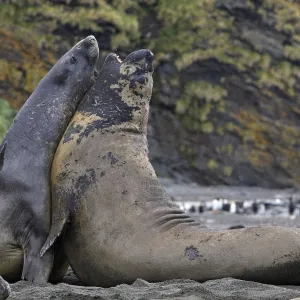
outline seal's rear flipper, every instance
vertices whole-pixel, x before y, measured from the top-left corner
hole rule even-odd
[[[6,142],[0,146],[1,147],[0,154],[0,171],[2,170],[4,163],[4,157],[6,149],[7,144]]]

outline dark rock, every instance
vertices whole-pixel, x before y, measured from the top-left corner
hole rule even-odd
[[[245,228],[245,226],[243,225],[233,225],[228,228],[228,229],[233,230],[234,229],[238,229]]]

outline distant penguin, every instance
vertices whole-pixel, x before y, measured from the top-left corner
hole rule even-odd
[[[218,200],[218,210],[222,210],[223,208],[224,199],[220,198]]]
[[[230,210],[230,204],[227,199],[224,199],[222,207],[222,210],[225,211],[229,212]]]
[[[258,209],[259,214],[265,214],[266,210],[266,208],[265,203],[260,203],[259,206],[259,211]]]
[[[235,201],[231,201],[230,206],[230,213],[234,213],[232,214],[236,213],[237,209],[237,206]]]
[[[254,214],[257,214],[258,210],[258,205],[256,201],[256,199],[252,204],[252,210]]]
[[[204,207],[202,203],[201,202],[198,208],[198,212],[200,213],[203,213],[204,211]]]
[[[219,208],[219,203],[218,199],[213,199],[212,204],[212,209],[213,211],[217,211]]]
[[[192,205],[189,209],[189,213],[196,213],[196,209],[194,205]]]
[[[289,208],[288,206],[289,210],[289,214],[292,215],[294,214],[295,209],[295,205],[293,201],[292,197],[290,197],[289,202]]]

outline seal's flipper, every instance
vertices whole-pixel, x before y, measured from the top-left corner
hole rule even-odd
[[[55,221],[52,225],[49,235],[47,239],[40,252],[40,257],[43,257],[48,250],[49,252],[49,250],[56,241],[58,238],[62,233],[64,228],[67,223],[68,219],[68,216],[67,216],[63,218]]]
[[[4,163],[4,157],[6,149],[7,144],[5,141],[5,143],[1,145],[0,156],[0,171],[2,170]]]
[[[50,275],[53,266],[54,254],[52,249],[46,253],[46,255],[41,258],[39,254],[40,245],[38,248],[39,241],[32,239],[24,250],[24,263],[23,268],[22,275],[21,279],[37,283],[43,283],[48,282]]]
[[[68,223],[69,217],[69,211],[67,207],[66,203],[63,199],[56,197],[55,199],[55,193],[53,192],[54,188],[52,191],[53,198],[52,203],[52,223],[49,235],[40,252],[40,256],[43,257],[47,251],[51,248],[58,238],[62,233],[66,224]]]

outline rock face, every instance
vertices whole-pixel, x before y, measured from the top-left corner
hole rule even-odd
[[[26,282],[18,282],[11,285],[12,291],[9,300],[31,300],[56,299],[67,300],[71,299],[82,300],[93,300],[97,299],[106,300],[113,300],[117,299],[128,300],[162,299],[175,300],[227,300],[231,299],[238,300],[289,300],[295,298],[300,297],[300,287],[280,287],[233,279],[229,278],[208,281],[202,284],[191,280],[174,280],[157,283],[149,283],[140,279],[136,280],[132,285],[123,284],[116,287],[104,289],[105,288],[77,286],[64,283],[54,285],[49,284],[43,285],[36,285]]]
[[[300,88],[300,5],[298,0],[191,0],[187,1],[177,0],[47,0],[28,0],[20,1],[6,0],[1,3],[0,22],[0,97],[9,101],[13,107],[19,107],[32,91],[38,82],[58,56],[77,40],[91,33],[97,37],[103,56],[112,51],[119,53],[121,57],[137,48],[149,48],[156,54],[155,89],[153,97],[149,127],[150,158],[159,176],[195,181],[202,184],[251,185],[276,188],[298,186],[300,175],[299,163],[300,159],[300,99],[298,93]]]

